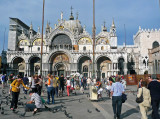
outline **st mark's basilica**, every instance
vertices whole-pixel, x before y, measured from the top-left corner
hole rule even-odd
[[[69,20],[64,20],[62,12],[61,14],[61,18],[56,25],[52,28],[48,22],[46,26],[43,43],[42,73],[45,77],[48,73],[59,75],[63,73],[65,76],[78,72],[83,75],[87,77],[92,77],[93,48],[93,44],[92,35],[87,32],[85,26],[82,26],[80,21],[78,18],[78,14],[75,19],[72,11]],[[116,24],[113,19],[109,29],[105,25],[105,23],[102,27],[101,32],[96,35],[95,46],[95,68],[96,76],[103,78],[111,75],[122,74],[137,74],[152,73],[152,68],[149,68],[148,55],[148,50],[159,46],[160,40],[160,30],[155,29],[155,30],[143,29],[142,30],[140,26],[137,33],[133,37],[134,45],[118,45],[117,42],[118,38],[116,34]],[[20,73],[24,75],[24,74],[31,75],[40,73],[41,44],[41,38],[40,27],[37,32],[33,29],[34,24],[29,26],[27,25],[17,18],[10,18],[9,30],[8,43],[8,50],[4,53],[2,53],[3,59],[3,63],[6,63],[6,73],[8,74],[12,73],[16,74]],[[160,67],[160,65],[157,66]]]

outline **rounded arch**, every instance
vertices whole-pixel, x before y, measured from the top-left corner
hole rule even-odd
[[[125,61],[123,57],[119,57],[118,60],[118,67],[119,71],[118,74],[120,75],[124,75],[124,63]]]
[[[65,70],[69,69],[68,68],[68,67],[65,63],[59,62],[60,63],[56,63],[53,67],[54,69],[52,70],[58,71],[58,69]]]
[[[40,61],[40,56],[36,55],[33,55],[29,57],[28,62],[29,64],[33,58],[39,58]]]
[[[119,56],[121,57],[118,57],[117,61],[120,61],[118,60],[123,59],[125,63],[125,58],[123,56]],[[132,57],[132,59],[133,59],[133,58]]]
[[[78,67],[77,68],[79,69],[77,69],[80,74],[84,74],[82,75],[86,77],[91,76],[90,73],[91,75],[91,68],[88,67],[91,67],[92,63],[91,57],[86,55],[83,55],[79,57],[78,60]],[[85,70],[84,71],[84,69],[85,69]],[[87,69],[87,70],[86,71],[86,69]]]
[[[11,61],[12,65],[13,64],[15,60],[20,59],[22,62],[24,60],[25,63],[25,61],[22,57],[18,56],[14,57]]]
[[[24,76],[25,70],[25,60],[21,57],[14,57],[11,62],[13,66],[13,72],[15,75],[20,74],[18,75]]]
[[[92,44],[92,40],[88,37],[81,37],[78,41],[78,45],[91,45]]]
[[[34,46],[41,46],[41,41],[42,39],[40,38],[37,38],[33,39],[33,40],[31,44]],[[43,38],[43,46],[44,45],[46,45],[46,42]]]
[[[97,63],[99,59],[103,57],[104,58],[108,58],[111,62],[112,60],[110,56],[108,56],[101,55],[97,57],[95,61]]]
[[[72,42],[70,38],[67,34],[59,33],[61,34],[56,34],[52,39],[51,44],[54,45],[66,45],[64,44],[72,45]]]
[[[156,48],[159,47],[159,43],[156,41],[154,41],[152,45],[152,48]]]
[[[88,55],[82,55],[78,58],[77,62],[79,63],[81,59],[85,58],[89,58],[87,59],[91,60],[92,63],[92,58]]]
[[[29,63],[30,70],[29,74],[32,75],[36,74],[40,74],[40,57],[36,55],[34,55],[30,57],[28,61]]]
[[[47,61],[50,63],[52,63],[52,59],[53,59],[55,55],[60,54],[66,54],[67,55],[69,59],[69,63],[73,62],[72,61],[72,59],[70,53],[67,51],[62,51],[58,50],[60,51],[55,51],[51,52],[49,56]]]
[[[97,69],[97,77],[100,78],[106,78],[106,77],[111,75],[111,71],[112,67],[111,69],[112,65],[112,62],[110,58],[106,56],[100,56],[96,59]]]
[[[63,30],[59,30],[58,28],[52,32],[49,37],[48,44],[50,47],[52,45],[52,41],[54,38],[55,37],[59,34],[64,34],[68,36],[71,40],[71,43],[74,39],[74,36],[73,35],[69,30],[64,28]]]

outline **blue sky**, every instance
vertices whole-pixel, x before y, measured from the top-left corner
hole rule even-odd
[[[98,34],[101,30],[101,25],[102,27],[104,21],[106,21],[106,25],[109,31],[112,21],[113,17],[114,18],[116,27],[117,28],[118,44],[121,45],[124,43],[124,24],[126,25],[127,39],[127,43],[128,45],[133,44],[133,35],[135,35],[138,30],[139,26],[140,26],[144,29],[155,29],[155,28],[159,29],[160,27],[160,15],[159,0],[95,0],[96,2],[96,34]],[[7,45],[9,25],[9,17],[13,17],[18,18],[28,25],[32,22],[34,30],[38,31],[37,30],[39,25],[41,28],[42,10],[42,6],[43,0],[0,0],[0,36],[0,53],[3,48],[3,46],[4,32],[6,27],[5,39],[6,38],[5,46],[5,50],[7,49]],[[45,27],[48,20],[49,21],[50,21],[52,27],[54,27],[54,24],[57,23],[58,19],[60,19],[60,15],[61,11],[63,11],[65,20],[68,20],[70,15],[70,7],[73,6],[73,11],[75,18],[76,16],[76,12],[80,13],[79,14],[79,19],[84,27],[86,24],[86,28],[89,33],[92,33],[92,0],[46,0],[45,5]]]

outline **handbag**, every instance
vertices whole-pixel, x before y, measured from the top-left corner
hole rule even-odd
[[[125,102],[127,99],[127,95],[123,93],[122,94],[122,103],[126,103]]]
[[[143,101],[143,87],[142,89],[142,93],[140,97],[138,98],[137,96],[136,101],[138,103],[142,103]]]

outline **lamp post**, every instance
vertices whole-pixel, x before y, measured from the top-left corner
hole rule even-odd
[[[43,48],[43,34],[44,20],[44,10],[45,0],[43,0],[43,5],[42,18],[42,31],[41,38],[42,36],[41,41],[41,53],[40,66],[40,75],[42,75],[42,62]]]
[[[95,25],[95,0],[93,0],[93,27],[92,31],[93,45],[93,62],[92,60],[93,66],[92,67],[93,69],[92,74],[92,78],[95,78],[95,28],[96,30]]]

